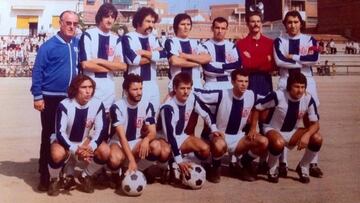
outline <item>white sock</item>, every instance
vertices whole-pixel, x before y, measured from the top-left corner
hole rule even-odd
[[[319,157],[319,152],[316,152],[316,154],[312,160],[311,163],[314,164],[318,164],[319,159],[318,161]]]
[[[310,163],[313,159],[317,153],[318,152],[314,152],[310,150],[307,148],[305,151],[305,152],[300,162],[299,163],[300,167],[309,168],[309,165]]]
[[[76,160],[72,157],[70,157],[70,158],[66,164],[65,163],[64,169],[65,170],[63,170],[66,175],[67,176],[72,175],[70,176],[74,176],[75,172],[75,170]]]
[[[59,175],[61,171],[62,167],[55,169],[53,168],[49,165],[48,164],[48,168],[50,176],[51,179],[55,178],[59,178]]]
[[[276,174],[277,172],[277,170],[279,158],[280,155],[275,155],[277,156],[270,154],[272,153],[269,153],[268,162],[269,170],[270,174]]]
[[[94,174],[103,167],[103,164],[99,164],[95,162],[94,161],[93,159],[87,166],[83,172],[82,175],[82,177],[85,177],[86,175],[91,176]]]
[[[279,161],[283,163],[286,163],[287,166],[288,164],[287,160],[288,156],[288,151],[287,147],[284,147],[284,149],[279,158]]]

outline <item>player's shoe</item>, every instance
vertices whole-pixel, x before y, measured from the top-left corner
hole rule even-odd
[[[78,178],[81,184],[80,186],[80,190],[87,193],[93,193],[94,191],[94,187],[90,176],[86,175],[85,177],[82,177],[80,174],[79,178]]]
[[[38,190],[42,192],[44,192],[48,191],[50,182],[49,179],[49,177],[45,176],[40,176],[40,181],[38,186],[37,187]]]
[[[260,161],[262,162],[259,162],[257,170],[258,175],[259,174],[266,175],[269,169],[268,164],[267,166],[267,162],[263,161]]]
[[[299,164],[296,169],[297,174],[298,172],[299,177],[299,181],[303,183],[309,183],[310,181],[310,180],[309,176],[308,171],[304,170],[302,167],[301,168]]]
[[[210,182],[215,183],[219,183],[221,179],[221,166],[216,167],[212,166],[213,167],[210,167],[206,174],[207,174],[207,180]]]
[[[316,163],[312,163],[314,164],[310,164],[309,171],[309,175],[313,177],[320,178],[323,176],[323,172],[322,171],[318,166]]]
[[[279,172],[279,177],[281,177],[286,178],[288,173],[288,168],[285,162],[281,162],[280,161],[278,170]]]
[[[74,176],[70,175],[68,176],[67,176],[63,178],[62,177],[61,183],[62,181],[62,185],[65,190],[71,190],[75,189],[76,185],[76,182]]]
[[[275,173],[270,173],[270,169],[267,174],[268,178],[268,181],[272,183],[278,183],[279,181],[279,175],[277,170]]]
[[[52,178],[50,181],[50,182],[47,193],[50,196],[58,196],[60,193],[60,182],[58,178]]]
[[[240,171],[240,175],[239,178],[244,181],[252,182],[256,180],[257,179],[257,175],[253,168],[251,164],[250,163],[249,165],[242,167]]]

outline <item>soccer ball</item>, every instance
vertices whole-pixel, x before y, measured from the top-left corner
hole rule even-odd
[[[147,183],[144,174],[140,171],[135,171],[137,172],[130,173],[125,176],[122,182],[122,189],[125,194],[131,196],[137,196],[141,195],[145,188]]]
[[[183,176],[182,179],[183,184],[184,184],[192,189],[200,189],[203,185],[205,182],[206,176],[206,172],[204,168],[200,165],[193,163],[191,164],[192,168],[190,171],[190,176]]]

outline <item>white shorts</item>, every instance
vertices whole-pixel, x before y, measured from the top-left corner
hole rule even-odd
[[[157,83],[153,81],[144,81],[143,84],[143,98],[151,102],[154,107],[156,114],[158,114],[160,106],[160,92],[159,87]]]
[[[245,135],[245,133],[243,132],[240,134],[231,135],[229,134],[225,134],[225,141],[227,145],[228,149],[228,152],[232,154],[233,153],[234,153],[239,142]]]
[[[113,80],[109,78],[93,78],[96,83],[96,87],[94,97],[98,99],[103,102],[105,109],[106,113],[107,111],[108,113],[111,106],[115,101],[115,85]]]
[[[134,139],[136,140],[128,141],[128,143],[131,151],[133,151],[134,150],[136,146],[141,140],[142,139]],[[113,144],[117,144],[121,147],[123,146],[121,145],[119,140],[115,139],[111,139],[109,142],[109,146],[111,146]]]
[[[224,90],[233,88],[233,87],[230,81],[218,81],[216,82],[205,82],[204,87],[204,89],[209,90]]]
[[[266,125],[264,125],[264,132],[265,134],[269,132],[270,130],[274,130],[278,132],[282,137],[285,141],[286,145],[289,149],[291,149],[295,146],[290,146],[289,148],[289,142],[294,134],[297,130],[297,128],[294,128],[292,131],[288,132],[282,132],[271,127]]]
[[[306,77],[307,81],[307,86],[306,91],[311,94],[311,95],[314,99],[317,106],[318,108],[320,104],[320,103],[317,92],[316,83],[313,77]],[[278,85],[278,89],[282,90],[286,90],[287,82],[288,77],[286,76],[280,76],[279,82]]]
[[[189,136],[190,135],[188,135],[184,133],[180,135],[176,135],[174,136],[178,147],[180,149],[181,146]],[[164,135],[165,134],[159,133],[157,138],[163,139],[168,142],[168,140],[166,136]]]

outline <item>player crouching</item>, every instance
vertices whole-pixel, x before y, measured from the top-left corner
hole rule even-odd
[[[95,82],[87,76],[79,75],[73,79],[68,90],[68,98],[63,100],[59,105],[56,115],[56,126],[55,133],[51,138],[51,158],[49,162],[49,170],[51,179],[48,191],[48,195],[55,196],[60,193],[60,186],[59,175],[62,168],[70,159],[80,160],[88,162],[79,179],[82,184],[81,188],[84,192],[91,193],[95,190],[91,181],[91,177],[96,171],[100,169],[107,160],[110,152],[108,145],[102,141],[106,132],[104,131],[105,111],[103,104],[99,101],[93,98],[95,87]],[[73,176],[68,177],[71,182],[75,183]]]
[[[271,114],[269,123],[264,126],[264,132],[269,141],[269,155],[268,164],[269,168],[268,175],[269,182],[277,183],[279,178],[278,165],[278,159],[285,146],[290,149],[294,148],[296,145],[298,150],[306,148],[305,153],[297,166],[296,171],[298,173],[300,182],[307,183],[310,181],[309,176],[309,164],[321,147],[322,143],[322,138],[319,133],[319,116],[315,102],[311,95],[306,92],[307,81],[305,76],[300,71],[292,74],[288,77],[286,90],[278,90],[269,94],[264,98],[259,100],[256,105],[256,109],[262,111],[266,109],[275,108]],[[309,126],[305,128],[300,126],[304,115],[307,115],[310,122]]]
[[[129,161],[126,173],[133,173],[138,169],[137,160],[144,160],[164,162],[168,160],[170,153],[170,148],[164,139],[156,139],[155,114],[154,107],[146,98],[142,97],[143,89],[143,79],[138,75],[130,74],[125,77],[125,79],[123,83],[124,97],[112,105],[110,112],[114,134],[110,141],[110,147],[111,151],[108,166],[113,172],[113,179],[116,183],[116,188],[117,192],[120,192],[122,179],[119,170],[123,165],[126,158]]]

